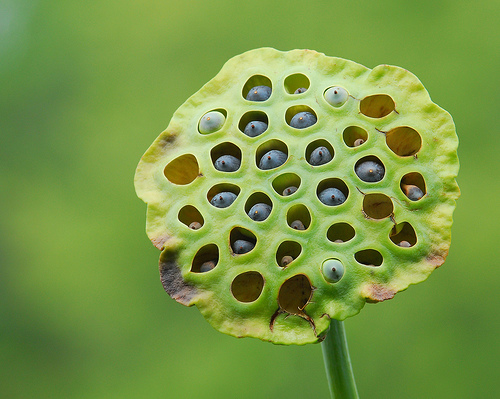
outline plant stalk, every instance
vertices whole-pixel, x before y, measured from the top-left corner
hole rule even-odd
[[[330,328],[325,339],[321,344],[325,366],[327,378],[332,399],[359,399],[352,369],[343,322],[332,318]]]

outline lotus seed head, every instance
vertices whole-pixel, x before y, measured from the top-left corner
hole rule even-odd
[[[300,230],[305,230],[305,227],[301,220],[294,220],[290,225],[293,229]]]
[[[332,158],[332,156],[327,148],[323,146],[321,146],[317,148],[311,153],[309,163],[314,166],[317,166],[325,164],[329,162]]]
[[[225,116],[221,112],[217,111],[210,111],[204,115],[201,119],[199,123],[199,132],[203,134],[207,134],[215,132],[221,129],[225,122]]]
[[[221,192],[213,196],[210,202],[212,205],[218,208],[225,208],[229,206],[233,203],[237,196],[237,195],[231,192]]]
[[[404,240],[402,241],[398,244],[398,246],[403,247],[411,247],[411,244],[407,241]]]
[[[200,272],[207,272],[215,268],[216,264],[214,261],[206,261],[208,262],[204,262],[200,267]]]
[[[293,116],[290,122],[290,126],[291,126],[298,129],[303,129],[313,125],[317,122],[317,119],[315,115],[309,112],[305,111],[297,113]]]
[[[239,239],[241,240],[236,240],[233,244],[233,252],[236,254],[244,254],[250,251],[254,248],[255,245],[251,242],[244,240]]]
[[[273,169],[278,167],[282,165],[286,162],[287,158],[286,154],[279,150],[270,150],[262,156],[259,164],[259,168],[265,170]]]
[[[200,223],[196,221],[195,221],[191,223],[190,222],[189,227],[190,229],[197,230],[201,228],[202,227],[201,223]]]
[[[292,257],[288,255],[282,257],[280,264],[282,267],[286,267],[293,261],[293,257]]]
[[[297,191],[297,187],[293,186],[289,186],[283,190],[283,196],[288,196],[296,192]]]
[[[357,147],[361,145],[366,141],[360,138],[358,140],[357,138],[354,142],[354,147]]]
[[[260,121],[250,121],[246,126],[243,133],[250,137],[254,137],[258,136],[266,131],[268,127],[267,123]]]
[[[268,99],[271,95],[272,91],[270,87],[263,85],[259,85],[261,86],[256,86],[251,88],[248,93],[246,97],[246,100],[253,101],[264,101]]]
[[[214,166],[217,170],[227,172],[232,172],[238,170],[240,166],[240,160],[235,157],[231,155],[224,155],[220,157],[214,162]]]
[[[417,201],[421,199],[424,195],[423,191],[418,187],[414,185],[403,185],[403,190],[406,195],[409,199],[413,201]]]
[[[264,221],[270,215],[272,207],[270,205],[263,203],[258,203],[254,205],[253,205],[250,210],[249,209],[248,215],[252,220],[257,221]]]
[[[328,103],[334,107],[339,107],[343,105],[348,99],[349,95],[346,89],[343,88],[338,86],[337,86],[329,88],[324,95],[325,99]]]
[[[358,164],[355,168],[356,173],[360,179],[366,182],[377,182],[382,180],[385,173],[385,169],[383,165],[377,162],[373,161],[365,161]]]
[[[320,192],[318,196],[321,202],[326,205],[331,206],[336,206],[341,204],[345,202],[346,198],[344,194],[339,189],[335,188],[327,188]]]
[[[295,94],[301,94],[307,91],[307,89],[305,88],[299,88],[295,90],[294,93]]]
[[[340,281],[344,274],[345,269],[343,264],[337,259],[329,259],[324,261],[322,267],[322,273],[326,281],[333,283]]]

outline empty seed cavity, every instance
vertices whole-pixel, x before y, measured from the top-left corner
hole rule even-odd
[[[307,91],[310,85],[310,80],[306,75],[299,73],[294,74],[290,75],[285,78],[284,83],[285,91],[290,94],[301,94]]]
[[[279,246],[277,250],[276,257],[276,261],[278,265],[282,267],[286,267],[299,256],[302,251],[302,247],[299,243],[292,241],[283,241]],[[283,262],[284,257],[287,262],[284,266]]]
[[[225,142],[218,145],[213,148],[210,153],[212,161],[214,165],[215,169],[224,172],[232,172],[236,171],[240,168],[241,162],[241,151],[239,147],[234,144],[229,142]]]
[[[391,230],[389,237],[392,242],[397,245],[401,247],[411,247],[415,245],[417,241],[417,237],[415,231],[413,227],[410,223],[406,222],[401,222],[403,223],[396,224]]]
[[[385,94],[376,94],[365,97],[361,100],[360,105],[360,112],[364,115],[373,118],[382,118],[388,115],[393,111],[395,111],[395,103],[393,99],[389,95]]]
[[[296,204],[289,209],[287,213],[287,222],[290,227],[296,230],[307,230],[311,223],[311,213],[305,205],[301,204]]]
[[[203,226],[204,222],[203,216],[201,214],[198,209],[191,205],[186,205],[179,211],[178,216],[179,221],[180,221],[191,229],[194,230],[198,230]]]
[[[257,240],[255,235],[250,231],[246,229],[240,227],[236,227],[231,230],[229,239],[230,243],[230,247],[234,254],[244,254],[249,252],[255,247]]]
[[[311,299],[313,291],[311,284],[307,276],[303,274],[298,274],[286,280],[280,288],[278,295],[278,303],[281,309],[291,314],[300,315],[304,315],[304,309]]]
[[[254,75],[248,79],[244,86],[243,85],[242,95],[246,100],[251,101],[256,101],[258,102],[265,101],[271,96],[272,92],[272,85],[271,81],[268,77],[261,75]]]
[[[383,194],[377,193],[373,193],[364,195],[363,204],[363,211],[367,217],[374,219],[383,219],[392,215],[394,207],[391,199],[387,196]]]
[[[313,125],[317,122],[317,116],[315,112],[309,107],[305,105],[298,105],[289,108],[285,114],[285,119],[288,125],[294,128],[299,129],[304,129]]]
[[[272,208],[272,202],[270,198],[265,194],[261,192],[257,192],[252,194],[248,199],[245,205],[245,211],[250,218],[255,221],[262,221],[266,220],[269,216],[271,212]]]
[[[208,244],[199,249],[195,256],[192,262],[191,272],[196,273],[202,273],[207,272],[211,270],[217,266],[219,258],[219,250],[216,244]]]
[[[279,196],[289,196],[295,193],[300,186],[301,180],[299,176],[293,173],[285,173],[275,178],[272,183],[273,188]]]
[[[426,186],[425,181],[423,177],[420,173],[416,172],[412,172],[403,176],[401,180],[400,187],[403,192],[409,199],[413,201],[417,201],[423,197],[426,193]]]
[[[249,111],[242,116],[238,126],[240,131],[246,135],[250,137],[256,137],[260,135],[266,131],[268,127],[269,122],[268,117],[264,112],[260,111]]]
[[[288,149],[285,143],[281,141],[277,140],[271,140],[258,147],[256,154],[256,164],[258,165],[259,169],[266,170],[274,169],[279,167],[285,163],[288,157]]]
[[[231,205],[236,199],[240,191],[239,187],[235,185],[227,183],[222,183],[214,186],[209,190],[207,194],[207,198],[211,204],[215,207],[220,208],[225,208]]]
[[[351,240],[355,235],[355,230],[350,224],[343,222],[338,223],[334,224],[328,229],[327,233],[327,237],[329,241],[336,243],[343,243]]]
[[[264,285],[264,279],[262,275],[258,272],[254,271],[250,271],[243,273],[236,276],[231,285],[231,290],[232,294],[237,301],[247,303],[257,300],[262,292]]]
[[[343,130],[343,139],[345,143],[348,147],[358,147],[365,143],[368,139],[368,134],[366,130],[358,126],[349,126]]]
[[[345,88],[339,86],[335,86],[327,89],[324,93],[324,97],[327,102],[332,106],[336,108],[340,107],[346,103],[349,97],[349,94]]]
[[[227,111],[223,109],[218,109],[205,113],[200,119],[198,127],[199,133],[204,134],[208,134],[216,132],[220,130],[223,126],[225,122],[227,115]]]
[[[332,283],[336,283],[341,280],[345,272],[345,269],[343,264],[340,260],[336,259],[326,259],[323,263],[321,268],[323,276],[327,282]]]
[[[164,170],[164,174],[167,179],[172,183],[179,185],[186,185],[190,183],[196,179],[200,174],[199,166],[197,160],[195,156],[191,154],[185,154],[178,157],[171,161],[165,166]]]
[[[337,178],[330,178],[332,179],[327,179],[320,182],[317,188],[317,195],[320,201],[324,204],[328,206],[336,206],[340,205],[344,203],[348,197],[349,191],[347,185],[341,180]]]
[[[319,139],[312,142],[307,146],[305,155],[306,159],[310,165],[315,166],[319,166],[327,163],[331,161],[334,155],[334,150],[332,146],[328,141],[323,139]]]
[[[356,174],[362,181],[367,182],[378,182],[382,180],[385,174],[385,168],[382,162],[377,157],[373,156],[366,156],[357,161],[354,168]]]
[[[420,149],[422,145],[422,140],[420,134],[414,129],[410,127],[406,126],[400,126],[402,127],[397,127],[385,133],[387,146],[397,155],[404,157],[407,156],[412,156],[416,154]]]
[[[383,256],[377,251],[373,249],[365,249],[367,250],[363,250],[356,252],[354,256],[357,262],[364,265],[369,266],[377,267],[381,265],[383,262]]]

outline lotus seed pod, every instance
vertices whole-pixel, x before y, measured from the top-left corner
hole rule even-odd
[[[218,208],[225,208],[229,206],[233,203],[237,196],[234,193],[230,192],[221,192],[213,196],[210,202],[212,205]]]
[[[282,165],[286,162],[287,158],[286,154],[279,150],[271,150],[264,154],[261,159],[259,163],[259,168],[265,170],[273,169],[278,167]]]
[[[309,112],[305,111],[304,112],[300,112],[294,115],[291,120],[290,122],[290,126],[291,126],[298,129],[303,129],[309,127],[313,125],[317,122],[317,120],[316,116]]]
[[[372,161],[364,161],[355,166],[355,171],[360,179],[366,182],[377,182],[383,179],[385,172],[384,166],[378,162]]]
[[[272,91],[270,87],[262,85],[258,86],[256,86],[250,89],[246,97],[247,100],[252,101],[264,101],[268,99],[271,95]]]
[[[221,129],[225,122],[225,116],[220,112],[216,111],[212,111],[205,114],[201,119],[199,125],[199,132],[203,134],[207,134],[215,132]]]
[[[341,87],[335,86],[337,87],[332,87],[327,90],[324,95],[327,102],[334,107],[341,107],[348,99],[349,94],[348,94],[347,90]]]
[[[263,133],[267,130],[268,126],[265,122],[259,121],[250,121],[246,126],[244,130],[244,132],[247,136],[252,137],[256,137]]]
[[[250,210],[249,209],[248,215],[252,220],[257,221],[263,221],[268,218],[271,212],[272,208],[270,205],[263,203],[258,203],[254,205],[253,205]]]
[[[214,162],[214,166],[217,170],[227,172],[232,172],[238,170],[240,166],[240,160],[235,157],[231,155],[224,155],[220,157]]]
[[[233,244],[233,250],[235,254],[244,254],[251,251],[254,247],[255,245],[252,243],[248,241],[244,240],[236,240]]]
[[[325,164],[332,160],[332,156],[327,148],[323,146],[321,146],[317,148],[311,153],[309,163],[314,166],[317,166]]]
[[[217,330],[238,337],[249,336],[280,344],[301,344],[319,342],[326,336],[331,319],[343,320],[359,313],[366,303],[387,300],[410,285],[423,281],[444,262],[449,250],[452,215],[459,192],[455,179],[458,171],[457,138],[451,116],[432,102],[426,90],[417,78],[405,69],[384,64],[370,69],[354,62],[306,50],[283,52],[264,47],[232,58],[216,76],[185,102],[173,116],[167,128],[148,149],[138,166],[135,179],[136,192],[148,204],[146,233],[160,251],[160,279],[167,293],[182,305],[195,306]],[[376,181],[363,181],[354,169],[359,161],[378,159],[384,167],[384,178]],[[203,117],[213,109],[225,116],[224,126],[212,134],[205,134],[200,125]],[[221,155],[232,155],[241,160],[241,167],[230,173],[222,173],[214,168],[214,163]],[[276,88],[265,105],[245,99],[251,89],[260,86]],[[333,159],[319,167],[310,167],[310,153],[319,146],[328,147]],[[318,121],[303,130],[290,127],[292,118],[300,112],[309,112]],[[243,133],[249,121],[265,121],[268,127],[256,140]],[[257,222],[247,215],[255,204],[265,204],[266,221]],[[258,244],[243,255],[237,255],[234,246],[239,239]],[[261,167],[260,160],[270,151],[281,151],[270,167]],[[308,227],[298,231],[290,226],[297,219]],[[204,225],[198,230],[187,228],[194,220]],[[409,198],[410,186],[416,187],[422,192]],[[294,95],[295,89],[307,86],[307,91]],[[344,91],[333,89],[341,83]],[[365,144],[355,144],[361,138]]]

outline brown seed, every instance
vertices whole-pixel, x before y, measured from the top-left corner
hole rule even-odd
[[[286,255],[282,257],[281,262],[281,266],[284,267],[288,266],[293,260],[292,256]]]
[[[407,241],[404,240],[402,241],[398,244],[398,246],[403,247],[411,247],[411,244]]]
[[[194,230],[196,230],[202,227],[201,223],[200,223],[196,221],[195,221],[191,223],[190,222],[189,228],[190,228]]]
[[[364,140],[362,139],[358,139],[354,141],[354,147],[360,146],[360,145],[364,143]]]

